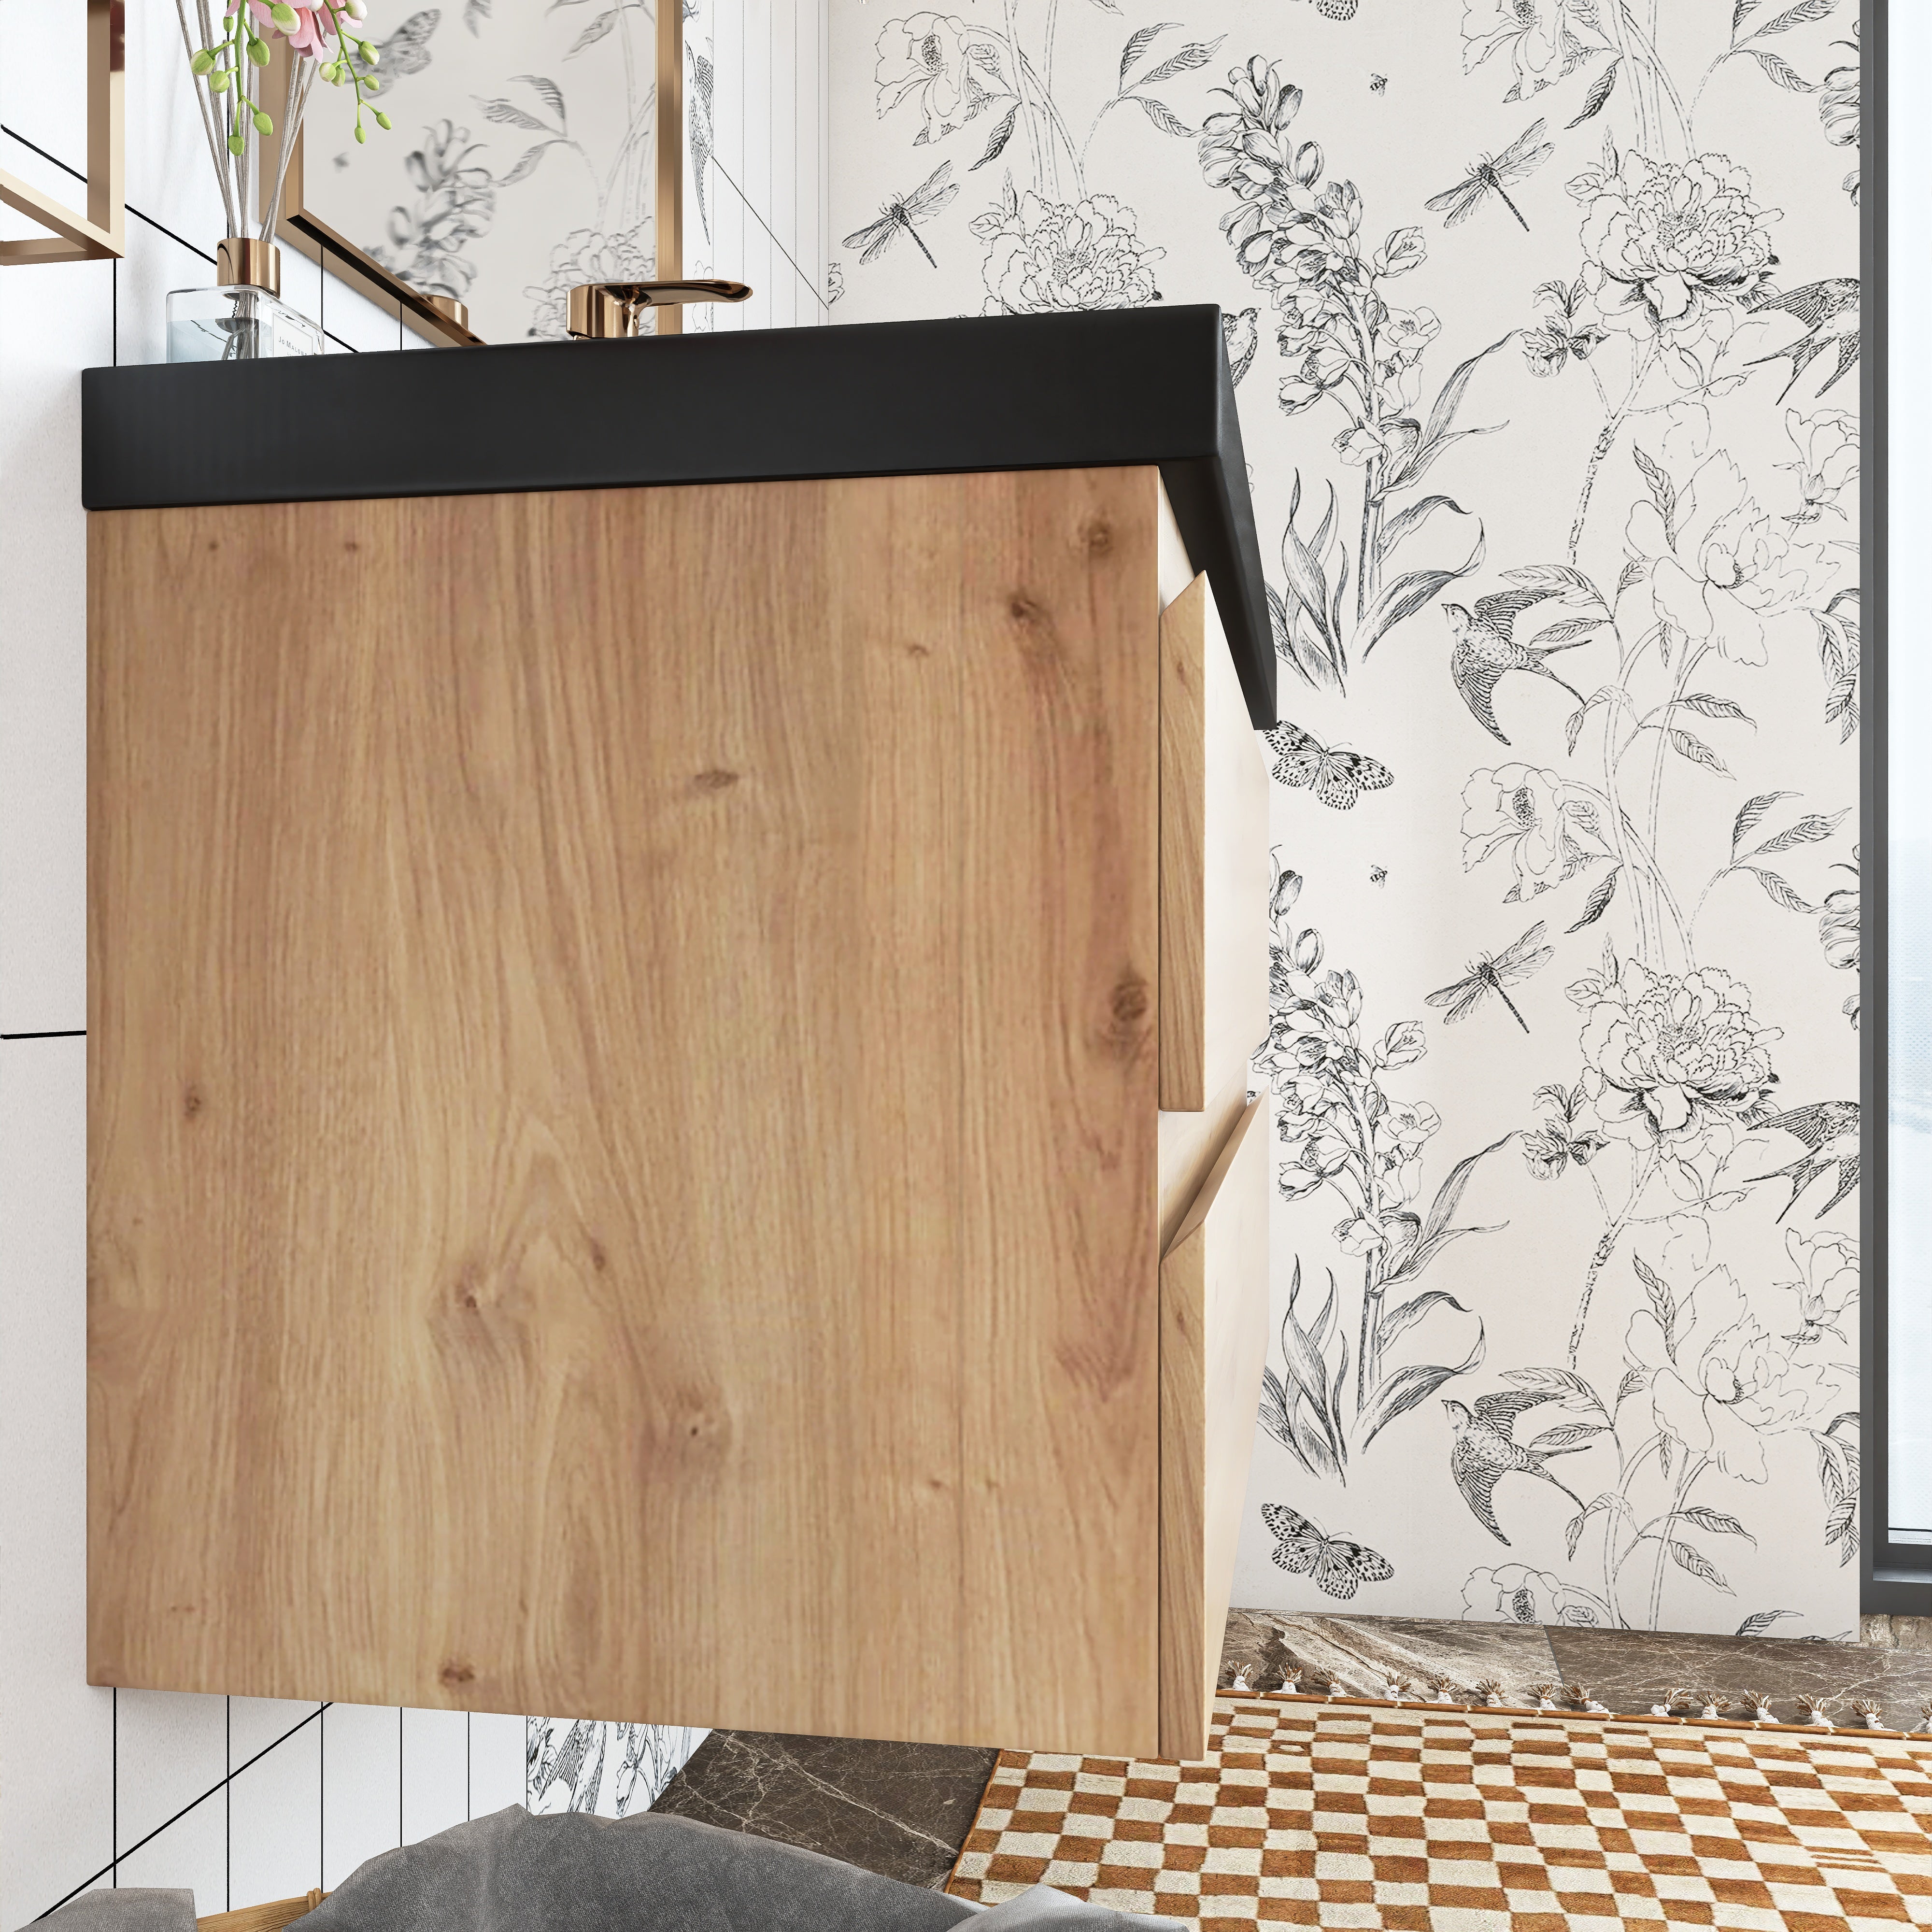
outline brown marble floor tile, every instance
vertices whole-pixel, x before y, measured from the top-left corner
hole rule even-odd
[[[994,1750],[714,1730],[651,1808],[801,1846],[903,1882],[936,1889],[943,1886],[966,1838],[998,1754]]]
[[[1424,1691],[1432,1678],[1444,1677],[1466,1688],[1485,1678],[1495,1679],[1514,1694],[1557,1676],[1556,1661],[1544,1629],[1540,1625],[1285,1613],[1237,1610],[1231,1612],[1224,1640],[1222,1683],[1230,1683],[1235,1670],[1247,1664],[1250,1688],[1274,1688],[1289,1658],[1322,1682],[1339,1683],[1359,1694],[1379,1696],[1390,1678],[1404,1678]]]
[[[1890,1727],[1906,1730],[1922,1725],[1923,1702],[1932,1696],[1932,1656],[1924,1652],[1812,1640],[1552,1628],[1548,1637],[1565,1683],[1581,1682],[1613,1711],[1646,1712],[1672,1687],[1717,1690],[1727,1697],[1747,1690],[1764,1693],[1779,1719],[1796,1722],[1800,1694],[1818,1692],[1838,1700],[1838,1713],[1848,1717],[1850,1700],[1862,1696],[1880,1701]]]

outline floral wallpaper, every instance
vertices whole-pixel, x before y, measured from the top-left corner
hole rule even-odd
[[[1273,764],[1273,1025],[1253,1064],[1276,1119],[1274,1321],[1235,1598],[1258,1607],[1835,1636],[1856,1625],[1857,1346],[1858,62],[1857,0],[1161,0],[1162,18],[1141,0],[966,0],[932,10],[836,0],[833,79],[836,320],[1214,301],[1223,308],[1282,664]]]

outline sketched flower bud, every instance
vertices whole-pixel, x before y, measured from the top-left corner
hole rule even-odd
[[[1269,912],[1270,920],[1284,918],[1298,900],[1304,884],[1302,875],[1292,870],[1283,870],[1276,882],[1271,896]]]
[[[1298,971],[1311,974],[1319,968],[1324,954],[1323,944],[1318,933],[1311,928],[1304,929],[1297,936],[1291,955],[1292,962]]]
[[[1413,1064],[1424,1056],[1427,1049],[1426,1037],[1420,1021],[1410,1020],[1390,1026],[1376,1052],[1378,1064],[1388,1068],[1398,1068]]]
[[[1304,189],[1312,188],[1324,172],[1324,158],[1323,152],[1318,143],[1311,141],[1303,144],[1296,152],[1292,171],[1298,184]]]

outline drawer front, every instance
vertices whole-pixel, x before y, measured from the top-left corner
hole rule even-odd
[[[1242,1072],[1268,1030],[1268,776],[1207,580],[1199,575],[1163,610],[1160,626],[1160,1106],[1162,1110],[1202,1112]]]
[[[1186,1760],[1203,1756],[1232,1582],[1268,1339],[1268,1096],[1264,1094],[1246,1106],[1163,1257],[1160,1270],[1161,1340],[1160,1731],[1162,1756]]]

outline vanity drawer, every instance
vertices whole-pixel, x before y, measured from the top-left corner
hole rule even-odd
[[[1204,1755],[1268,1342],[1268,1096],[1264,1094],[1246,1106],[1163,1256],[1160,1268],[1160,1730],[1163,1758],[1196,1760]]]

